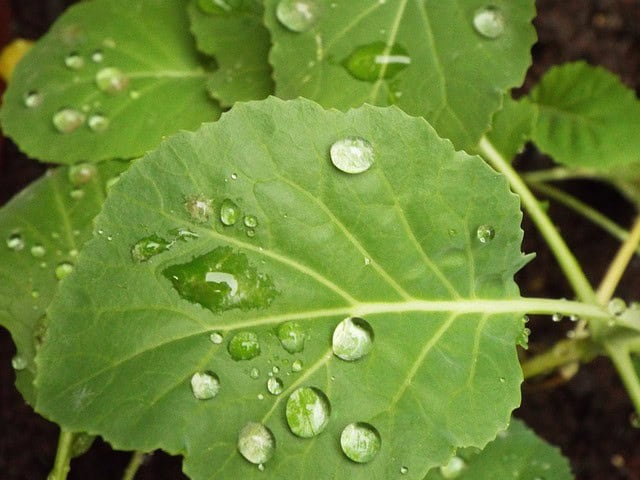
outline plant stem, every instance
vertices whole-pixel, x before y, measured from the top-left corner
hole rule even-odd
[[[479,141],[479,148],[485,158],[493,167],[507,178],[514,192],[520,196],[522,203],[548,244],[555,256],[566,277],[576,294],[583,302],[595,304],[597,301],[595,293],[578,262],[553,224],[548,216],[543,210],[537,200],[518,173],[514,170],[510,163],[499,153],[485,136]]]
[[[132,454],[131,459],[122,477],[122,480],[133,480],[137,472],[144,461],[147,455],[143,452],[137,451]]]
[[[589,339],[566,339],[556,343],[552,348],[523,362],[522,365],[523,374],[525,379],[551,372],[558,368],[573,362],[586,362],[592,359],[599,353],[597,345]]]
[[[47,480],[65,480],[70,469],[71,453],[71,448],[75,434],[71,432],[61,429],[59,437],[56,455],[52,471],[47,478]]]
[[[637,412],[640,414],[640,380],[632,362],[627,345],[623,342],[610,341],[605,343],[605,347],[609,356],[614,364],[632,401]]]
[[[601,178],[595,171],[587,169],[570,169],[563,167],[555,167],[550,169],[534,171],[522,174],[522,176],[527,183],[536,183],[552,181],[558,181],[574,179],[596,179],[601,180]]]

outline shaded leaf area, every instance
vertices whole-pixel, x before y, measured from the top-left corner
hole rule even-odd
[[[553,68],[547,72],[538,85],[531,91],[530,98],[537,105],[538,113],[532,139],[541,151],[551,156],[559,163],[577,167],[588,167],[605,170],[639,161],[640,156],[640,139],[637,134],[640,127],[640,103],[632,90],[624,86],[616,76],[600,67],[593,67],[584,62],[577,62]]]
[[[174,137],[132,167],[110,195],[96,225],[105,234],[90,241],[80,263],[49,312],[53,321],[40,356],[38,411],[71,430],[98,433],[119,449],[160,449],[185,455],[185,472],[193,478],[318,478],[389,479],[404,465],[411,468],[407,478],[420,479],[434,466],[444,463],[458,446],[483,446],[508,424],[511,412],[519,403],[521,374],[514,344],[523,331],[522,312],[493,311],[499,300],[520,298],[512,276],[527,259],[521,253],[520,205],[505,181],[479,158],[458,152],[422,119],[410,117],[398,109],[367,106],[346,113],[325,110],[309,100],[284,101],[273,98],[237,105],[217,122]],[[373,163],[362,173],[350,175],[333,166],[345,158],[330,155],[346,137],[358,137],[374,154]]]
[[[455,478],[461,480],[485,480],[491,478],[522,480],[534,480],[538,479],[553,480],[569,480],[573,478],[570,465],[557,448],[550,445],[534,433],[521,420],[513,419],[508,429],[498,434],[497,438],[480,451],[473,449],[466,449],[460,452],[445,466],[433,470],[426,476],[424,480],[439,480]]]
[[[77,167],[71,176],[69,168],[61,168],[51,171],[21,192],[0,210],[0,234],[2,241],[0,248],[0,324],[10,332],[18,351],[13,361],[16,372],[16,386],[29,404],[35,403],[35,393],[33,383],[36,368],[34,358],[46,329],[45,311],[52,299],[61,279],[69,273],[83,244],[91,235],[93,219],[99,212],[105,198],[106,184],[126,168],[127,162],[105,162],[98,167],[90,165],[82,176]]]
[[[196,129],[202,122],[216,120],[221,110],[207,95],[206,86],[211,74],[201,60],[189,31],[185,0],[96,0],[91,2],[83,2],[68,9],[17,66],[4,97],[1,117],[3,132],[15,141],[26,154],[39,160],[63,163],[137,157],[155,147],[163,137],[182,129]]]
[[[277,10],[283,2],[267,0],[265,18],[273,40],[270,60],[274,68],[277,95],[286,98],[305,97],[315,100],[325,106],[342,109],[367,103],[378,105],[396,105],[412,115],[423,116],[433,125],[441,136],[451,139],[458,149],[473,150],[482,134],[489,129],[493,113],[500,107],[502,95],[508,90],[521,84],[531,60],[530,49],[535,40],[535,32],[531,23],[535,10],[533,0],[519,1],[497,0],[488,8],[485,0],[426,1],[420,0],[378,1],[360,0],[338,0],[330,2],[300,1],[310,6],[312,20],[305,30],[300,31],[294,14]]]
[[[188,9],[192,32],[196,39],[198,49],[208,55],[214,56],[219,67],[211,76],[207,86],[211,96],[219,101],[222,106],[230,107],[237,101],[262,99],[275,91],[271,76],[271,67],[268,62],[268,55],[271,45],[269,33],[263,23],[263,3],[258,0],[227,0],[221,3],[227,8],[217,6],[212,0],[192,0]],[[211,5],[206,8],[201,5]]]
[[[532,130],[536,119],[537,109],[526,98],[515,100],[508,93],[504,98],[503,107],[494,114],[491,130],[485,135],[495,148],[502,154],[504,158],[513,159],[517,154],[521,152],[525,144],[531,137]]]

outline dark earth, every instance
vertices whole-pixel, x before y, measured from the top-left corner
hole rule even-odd
[[[578,374],[566,383],[551,380],[526,382],[523,387],[523,404],[516,414],[545,439],[558,446],[570,460],[578,480],[640,480],[640,429],[632,429],[629,418],[633,408],[614,370],[607,359],[601,358],[581,368]],[[538,16],[535,22],[540,41],[533,49],[534,63],[527,76],[524,91],[531,87],[551,65],[579,59],[603,66],[620,75],[625,84],[640,93],[640,0],[537,0]],[[0,329],[0,480],[45,479],[55,456],[58,431],[56,427],[38,416],[24,402],[13,386],[14,377],[10,362],[15,350],[7,331]],[[619,245],[602,231],[563,208],[552,204],[550,213],[594,283],[600,280]],[[0,0],[0,45],[15,37],[37,39],[72,0]],[[524,251],[537,253],[536,259],[517,276],[523,295],[571,298],[572,294],[549,251],[525,216],[524,226],[525,234]],[[0,205],[44,171],[44,167],[24,157],[9,140],[0,138]],[[119,479],[129,459],[129,453],[112,451],[107,444],[97,441],[89,453],[73,461],[70,479]],[[635,209],[614,191],[602,185],[584,181],[566,183],[567,190],[622,225],[630,226]],[[137,475],[139,479],[182,479],[180,460],[159,452],[148,459]],[[551,324],[548,318],[534,318],[531,322],[530,353],[543,351],[564,335],[564,324]],[[628,300],[639,299],[640,285],[640,257],[634,257],[616,295]],[[517,166],[523,170],[550,166],[549,160],[529,146],[517,161]]]

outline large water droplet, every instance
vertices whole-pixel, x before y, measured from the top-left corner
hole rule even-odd
[[[368,322],[362,318],[350,317],[344,320],[337,325],[333,334],[332,343],[333,353],[338,357],[344,360],[353,361],[360,359],[369,353],[373,346],[374,333],[372,328]]]
[[[28,91],[23,97],[23,102],[26,108],[36,108],[40,106],[44,100],[44,96],[40,93],[36,91]]]
[[[220,387],[220,382],[218,376],[214,373],[210,371],[205,372],[196,372],[191,378],[191,387],[193,394],[196,399],[205,400],[212,399],[218,394]]]
[[[55,269],[55,275],[58,280],[61,280],[66,277],[73,272],[74,268],[73,264],[72,264],[68,262],[63,262],[59,264],[58,264],[56,268]]]
[[[331,410],[329,400],[323,392],[313,387],[302,387],[295,390],[290,396],[287,401],[286,408],[286,416],[289,427],[294,434],[303,438],[310,438],[317,435],[324,430],[329,420]]]
[[[278,4],[276,10],[276,17],[283,26],[294,32],[301,33],[309,30],[317,23],[320,13],[320,7],[316,0],[281,0]]]
[[[108,129],[110,124],[110,120],[105,116],[101,114],[94,114],[89,117],[88,121],[88,125],[91,130],[95,132],[103,132]]]
[[[306,334],[300,325],[295,322],[287,322],[279,325],[277,332],[277,336],[283,348],[290,353],[298,353],[303,352]]]
[[[211,199],[201,196],[197,196],[187,199],[183,205],[193,221],[197,223],[202,223],[207,222],[213,211],[213,203]]]
[[[223,14],[232,12],[233,8],[230,4],[229,0],[198,0],[198,5],[201,10],[205,13],[210,14]]]
[[[281,379],[276,377],[270,377],[267,381],[267,389],[271,395],[279,395],[283,392],[284,387],[283,383]]]
[[[620,298],[616,297],[610,300],[608,304],[608,311],[611,315],[618,316],[622,315],[626,310],[627,306],[624,300]]]
[[[57,131],[61,133],[70,133],[76,130],[84,124],[86,116],[81,112],[72,108],[63,108],[55,113],[52,119],[53,124]]]
[[[238,450],[243,457],[250,462],[257,465],[266,463],[272,457],[275,452],[276,442],[274,435],[267,427],[260,423],[254,422],[249,422],[239,431],[237,446]]]
[[[21,233],[15,232],[10,235],[7,239],[6,243],[8,248],[13,251],[20,251],[24,249],[25,245],[25,241]]]
[[[259,355],[261,351],[261,349],[258,337],[256,333],[249,331],[241,331],[234,335],[228,345],[228,351],[232,358],[237,361],[242,360],[249,360]]]
[[[454,479],[458,477],[463,472],[466,467],[466,462],[460,457],[455,456],[451,458],[448,464],[440,467],[440,473],[444,479]]]
[[[336,142],[331,146],[330,153],[331,160],[334,166],[345,173],[356,174],[361,173],[369,169],[374,164],[374,153],[373,146],[365,139],[358,137],[346,137]]]
[[[18,354],[12,358],[11,363],[12,366],[14,370],[19,371],[23,370],[27,367],[28,363],[26,359],[22,356]]]
[[[490,225],[481,225],[477,228],[476,235],[479,241],[483,244],[488,244],[494,239],[495,235],[495,229]]]
[[[381,438],[377,430],[372,425],[365,423],[359,422],[350,424],[343,430],[340,440],[342,450],[347,457],[357,463],[366,463],[372,460],[376,455],[380,449],[381,445]]]
[[[407,51],[399,45],[388,46],[383,42],[376,42],[371,44],[357,47],[342,63],[350,75],[359,80],[373,82],[383,79],[389,79],[394,77],[409,66],[411,61]]]
[[[126,90],[129,84],[129,79],[120,69],[113,67],[107,67],[98,71],[95,77],[95,81],[98,88],[102,91],[111,94],[115,94]]]
[[[237,222],[240,215],[240,209],[233,201],[229,199],[225,199],[222,203],[220,209],[220,219],[223,224],[227,226],[232,226]]]
[[[73,70],[78,70],[84,66],[84,58],[76,52],[73,52],[66,56],[64,62],[66,67]]]
[[[131,253],[132,259],[136,262],[143,262],[148,260],[156,255],[168,250],[170,246],[170,243],[155,235],[151,235],[136,242],[131,249]]]
[[[499,37],[504,33],[505,27],[505,20],[501,10],[493,6],[489,6],[476,11],[473,18],[473,27],[483,37],[491,39],[495,39]]]
[[[46,248],[39,244],[36,244],[31,247],[30,251],[31,255],[35,258],[40,258],[44,257],[46,253]]]
[[[81,163],[70,166],[68,173],[68,178],[71,184],[75,186],[80,186],[86,184],[95,178],[97,172],[97,168],[94,164],[86,163]]]

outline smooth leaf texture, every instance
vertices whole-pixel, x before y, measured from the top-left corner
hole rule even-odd
[[[204,121],[214,121],[219,115],[220,109],[205,91],[210,74],[202,63],[189,31],[186,0],[95,0],[81,3],[67,10],[56,22],[49,33],[43,37],[18,65],[4,97],[1,116],[3,132],[12,138],[28,156],[42,160],[62,163],[136,157],[155,147],[163,137],[182,129],[195,129]],[[65,129],[70,133],[60,133],[53,124],[54,115],[62,109],[74,109],[76,123],[68,120]],[[108,67],[118,69],[122,76],[109,75]],[[98,88],[98,72],[103,74],[103,89]],[[30,91],[42,96],[25,100]],[[102,120],[98,116],[106,118],[109,126]]]
[[[434,469],[426,476],[424,480],[441,480],[447,478],[455,478],[459,480],[479,480],[494,479],[533,480],[537,479],[552,480],[569,480],[573,478],[569,464],[558,449],[550,445],[540,438],[521,421],[517,419],[513,419],[508,429],[498,434],[498,437],[479,452],[472,452],[470,448],[458,454],[458,458],[463,460],[459,475],[455,476],[446,476],[450,471],[455,469],[444,470],[444,476],[440,469]]]
[[[16,386],[30,405],[36,402],[33,384],[35,373],[35,352],[44,332],[44,313],[57,289],[59,282],[55,269],[62,264],[74,264],[80,248],[91,235],[93,219],[102,206],[105,196],[105,182],[119,174],[128,165],[124,162],[104,162],[96,169],[96,173],[81,186],[72,185],[68,178],[68,168],[60,168],[49,173],[25,189],[0,210],[0,236],[2,240],[0,247],[0,325],[8,329],[16,345],[17,355],[13,360],[20,367],[16,371]],[[58,277],[65,273],[59,270]]]
[[[568,165],[589,167],[605,170],[640,160],[640,103],[632,90],[624,86],[616,76],[600,67],[593,67],[582,61],[552,68],[532,91],[529,98],[537,105],[539,111],[533,134],[533,140],[541,151],[552,156],[555,161]]]
[[[271,67],[268,62],[268,55],[271,44],[269,33],[262,22],[263,5],[261,0],[237,0],[227,13],[205,13],[195,0],[189,6],[189,15],[191,23],[191,29],[196,39],[199,50],[216,58],[219,69],[213,73],[208,84],[209,92],[223,106],[228,107],[239,101],[262,99],[275,91],[271,74]]]
[[[458,149],[473,149],[483,133],[489,129],[492,115],[500,106],[503,93],[520,84],[531,61],[530,50],[536,38],[531,21],[535,13],[534,0],[498,0],[490,3],[502,15],[504,32],[496,38],[485,38],[474,29],[473,22],[476,12],[488,6],[486,0],[406,0],[382,1],[360,0],[337,0],[330,2],[310,2],[318,5],[317,21],[310,30],[300,33],[289,30],[275,16],[279,0],[266,0],[266,23],[271,32],[273,43],[270,59],[274,68],[277,95],[284,98],[306,97],[315,100],[325,106],[342,109],[367,103],[379,105],[395,104],[412,115],[423,116],[433,125],[441,136],[451,139]],[[375,65],[386,57],[394,64],[388,68],[377,67],[378,74],[368,81],[354,78],[343,64],[360,47],[372,47],[367,64],[375,71]]]
[[[493,119],[491,131],[487,133],[487,137],[494,147],[507,159],[513,159],[516,155],[522,151],[526,142],[531,138],[531,134],[535,121],[537,113],[537,109],[525,98],[519,100],[515,100],[509,95],[505,95],[504,102],[502,108],[496,112]]]
[[[398,109],[366,106],[349,112],[327,111],[309,100],[284,101],[272,99],[238,105],[214,124],[206,124],[198,132],[178,134],[135,165],[114,188],[96,225],[114,240],[102,236],[89,243],[73,276],[49,312],[53,320],[40,360],[38,411],[72,430],[101,434],[117,448],[148,450],[159,448],[186,455],[185,471],[193,478],[312,478],[389,479],[404,464],[412,469],[408,478],[422,479],[430,467],[444,462],[458,446],[483,446],[508,424],[511,410],[519,404],[521,375],[514,342],[523,330],[520,302],[499,300],[520,298],[512,277],[522,264],[519,202],[503,179],[480,159],[455,150],[422,119],[410,117]],[[332,407],[323,433],[304,439],[293,435],[285,420],[285,405],[292,391],[302,386],[320,389]],[[331,353],[335,326],[349,316],[364,318],[372,330],[373,344],[369,354],[357,361],[345,361]],[[376,427],[382,441],[378,455],[366,466],[349,461],[340,451],[340,433],[351,422],[366,422]],[[374,149],[375,161],[369,170],[354,176],[335,169],[329,157],[330,146],[349,135],[365,138]],[[239,432],[249,422],[262,422],[275,434],[276,450],[263,472],[243,458],[236,449]],[[193,374],[209,372],[219,380],[219,393],[211,400],[197,400],[190,388]],[[276,396],[267,391],[268,373],[281,380],[283,392]],[[287,335],[292,320],[303,335],[303,349]],[[204,396],[217,388],[200,375],[194,378]],[[490,225],[493,235],[480,242],[476,229]],[[284,349],[275,333],[289,340]]]

